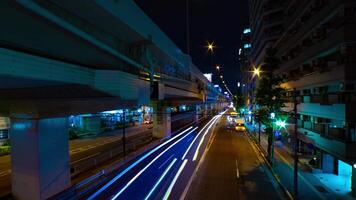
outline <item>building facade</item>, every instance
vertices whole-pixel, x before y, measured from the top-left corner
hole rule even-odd
[[[281,75],[285,75],[287,79],[283,86],[289,91],[297,90],[298,127],[300,151],[304,153],[312,155],[317,162],[313,167],[324,173],[330,173],[350,177],[352,191],[356,191],[356,174],[355,170],[356,156],[356,89],[356,34],[354,33],[356,25],[356,2],[351,0],[312,0],[270,1],[250,0],[250,20],[252,32],[252,46],[250,60],[256,65],[262,64],[265,50],[270,47],[274,48],[278,51],[277,55],[281,61],[281,67],[275,72]],[[288,112],[293,109],[293,101],[287,103],[284,110]]]

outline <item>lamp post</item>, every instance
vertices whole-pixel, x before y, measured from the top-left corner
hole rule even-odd
[[[214,41],[211,42],[207,41],[207,43],[205,47],[207,48],[207,52],[209,55],[209,63],[210,61],[209,66],[210,64],[209,69],[209,71],[211,66],[212,68],[212,61],[213,63],[212,58],[214,51],[214,49],[217,47],[214,45]]]
[[[123,155],[125,159],[126,156],[126,132],[125,127],[126,129],[126,121],[125,110],[123,110],[123,126],[122,132],[123,134],[122,139],[123,151]]]
[[[295,87],[293,91],[294,109],[294,195],[297,200],[298,198],[298,149],[298,139],[297,122],[297,100],[296,96],[297,94],[296,89]]]

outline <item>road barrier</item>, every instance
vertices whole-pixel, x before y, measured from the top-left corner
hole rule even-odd
[[[151,149],[167,139],[167,138],[160,140],[153,140],[152,135],[152,130],[148,130],[142,133],[126,138],[127,143],[126,144],[127,152],[130,152],[126,158],[123,158],[122,140],[112,141],[115,143],[115,147],[109,150],[110,151],[99,152],[95,154],[75,161],[71,163],[71,176],[74,177],[86,171],[107,161],[117,158],[117,160],[108,167],[74,185],[68,189],[54,196],[49,199],[67,199],[65,200],[77,199],[86,195],[90,191],[98,187],[110,179],[113,171],[119,170],[120,167],[131,161],[149,149]],[[193,121],[183,126],[179,129],[174,131],[173,135],[179,132],[196,123],[197,122]],[[200,117],[197,123],[201,123],[206,118]],[[179,121],[179,125],[183,122]]]

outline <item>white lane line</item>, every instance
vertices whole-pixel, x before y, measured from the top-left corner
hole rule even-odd
[[[126,168],[125,170],[120,173],[98,190],[89,197],[88,200],[91,200],[95,198],[101,193],[109,187],[115,182],[119,179],[129,171],[145,159],[152,154],[170,142],[178,137],[182,135],[186,132],[193,128],[192,126],[173,137],[168,140],[150,151],[143,156],[139,159]]]
[[[181,173],[186,165],[188,160],[186,159],[185,159],[179,169],[171,183],[163,198],[163,200],[167,200],[169,197],[175,184]]]
[[[161,169],[172,157],[176,154],[172,154],[169,158],[158,167],[158,169]]]
[[[173,165],[177,160],[177,158],[175,158],[166,169],[159,179],[150,191],[146,197],[145,200],[148,200],[158,186],[161,182],[163,179],[167,174],[172,167]]]
[[[182,159],[183,161],[185,157],[188,153],[192,146],[199,136],[204,129],[211,123],[212,123],[212,122],[217,116],[213,117],[199,132],[195,137],[194,139],[189,146],[182,157]]]
[[[240,175],[239,175],[238,162],[236,158],[235,162],[236,160],[236,176],[238,180]]]
[[[191,176],[188,182],[185,187],[185,188],[180,197],[179,200],[185,200],[190,187],[191,187],[191,185],[193,181],[196,177],[201,166],[204,161],[205,157],[207,153],[207,151],[204,151],[202,156],[198,163],[197,164],[194,171]],[[221,121],[217,122],[220,123],[220,122]],[[210,142],[212,143],[214,141]],[[223,112],[224,113],[227,111]],[[213,140],[214,138],[211,139]]]
[[[200,140],[199,144],[196,150],[194,155],[193,160],[194,161],[196,160],[199,152],[199,150],[205,138],[205,137],[211,128],[214,123],[215,125],[215,123],[219,118],[220,120],[220,116],[219,116],[214,119],[214,120],[209,126],[206,130],[201,139]]]
[[[157,156],[149,163],[134,176],[116,195],[110,199],[114,200],[120,196],[137,178],[145,171],[157,160],[166,152],[171,148],[177,144],[179,142],[188,136],[194,131],[198,128],[196,127],[187,134],[172,144],[167,148],[163,151]]]

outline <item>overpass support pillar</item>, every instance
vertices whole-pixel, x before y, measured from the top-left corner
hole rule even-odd
[[[168,106],[160,105],[160,103],[154,103],[153,106],[153,137],[158,138],[162,138],[169,137],[171,134],[171,111],[169,107]]]
[[[195,123],[198,123],[200,118],[201,113],[201,109],[200,105],[195,105],[195,116],[194,117]]]
[[[11,129],[10,129],[12,149],[11,157],[12,167],[12,193],[15,199],[26,200],[37,200],[46,199],[70,187],[70,174],[69,151],[68,118],[29,119],[27,118],[11,118]]]
[[[204,118],[208,118],[209,116],[209,112],[208,108],[209,110],[208,104],[204,104],[203,107],[204,105],[204,112],[203,110],[204,114]]]

